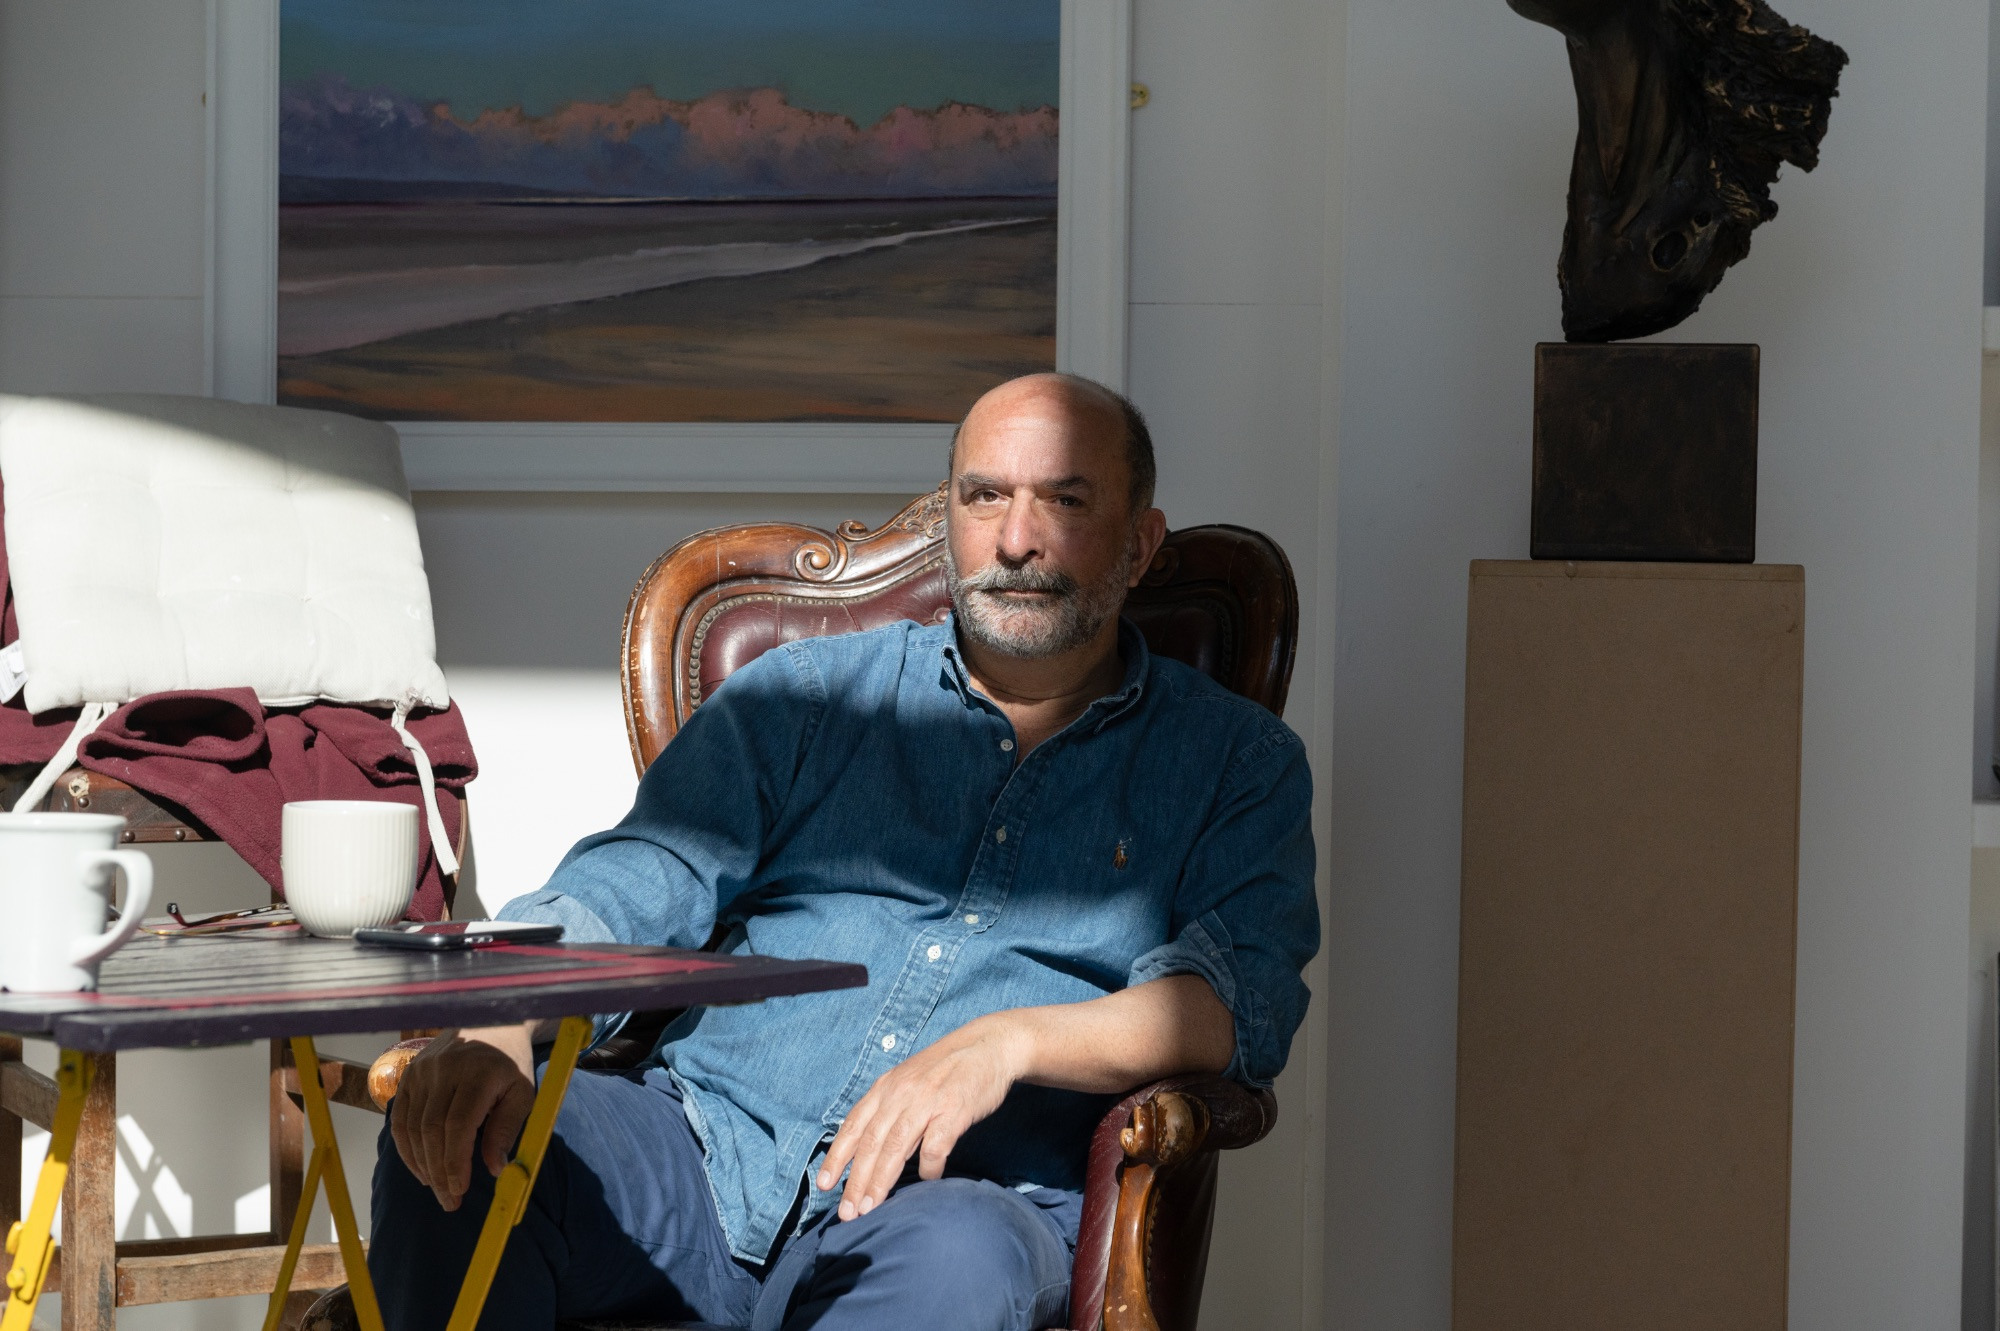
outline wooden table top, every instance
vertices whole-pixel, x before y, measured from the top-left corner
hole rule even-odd
[[[866,985],[866,968],[849,963],[720,955],[676,949],[610,944],[503,945],[451,952],[426,952],[318,938],[290,929],[184,938],[142,934],[103,963],[96,993],[22,994],[0,991],[0,1032],[51,1038],[64,1047],[94,1052],[141,1048],[209,1046],[262,1038],[373,1032],[416,1027],[491,1025],[540,1018],[739,1002]]]

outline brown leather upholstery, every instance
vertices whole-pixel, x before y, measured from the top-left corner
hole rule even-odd
[[[633,592],[625,623],[623,669],[628,731],[635,762],[643,772],[704,697],[732,671],[782,641],[941,616],[948,604],[942,572],[944,501],[942,490],[920,497],[879,530],[849,523],[832,532],[784,524],[741,525],[697,534],[654,562]],[[1070,1329],[1086,1331],[1193,1331],[1200,1302],[1213,1212],[1217,1152],[1261,1140],[1276,1120],[1274,1097],[1216,1077],[1176,1077],[1134,1091],[1104,1115],[1090,1145],[1084,1213],[1073,1269]],[[1126,608],[1154,652],[1195,666],[1241,695],[1281,712],[1289,683],[1297,634],[1297,591],[1284,553],[1259,532],[1207,525],[1171,533]],[[370,1082],[380,1102],[388,1099],[407,1056],[391,1050]],[[597,1067],[645,1057],[652,1039],[594,1051]]]
[[[941,489],[916,499],[887,524],[872,531],[852,521],[831,532],[788,524],[755,524],[711,530],[687,539],[649,566],[629,601],[623,643],[623,684],[632,757],[643,772],[707,693],[740,666],[783,641],[882,626],[905,619],[933,622],[949,609],[943,572],[944,495]],[[1194,665],[1240,695],[1282,712],[1295,654],[1298,612],[1296,588],[1286,556],[1269,538],[1245,528],[1211,525],[1171,532],[1125,610],[1156,653]]]

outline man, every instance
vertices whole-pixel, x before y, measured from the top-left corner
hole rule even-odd
[[[576,1075],[526,1218],[511,1239],[481,1327],[547,1331],[557,1319],[683,1318],[760,1328],[1042,1328],[1063,1319],[1088,1138],[1109,1097],[1164,1075],[1201,1071],[1267,1085],[1280,1069],[1308,999],[1298,973],[1318,946],[1306,764],[1299,741],[1276,717],[1179,664],[1153,657],[1117,612],[1165,537],[1145,423],[1125,400],[1082,379],[1044,374],[1002,384],[975,404],[956,436],[946,507],[951,622],[792,642],[748,663],[706,700],[648,772],[624,822],[577,845],[543,890],[509,904],[503,917],[562,922],[570,939],[700,946],[720,924],[723,950],[863,962],[868,987],[688,1013],[670,1026],[645,1071]],[[442,1328],[492,1188],[532,1101],[531,1028],[450,1032],[410,1065],[391,1111],[376,1175],[371,1262],[391,1331]]]

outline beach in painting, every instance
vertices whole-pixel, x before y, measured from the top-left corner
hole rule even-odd
[[[1052,198],[688,203],[462,202],[285,205],[281,218],[279,397],[287,405],[331,407],[379,419],[658,420],[954,420],[992,382],[1054,364],[1055,225]]]
[[[1060,0],[595,0],[588,6],[550,6],[543,0],[281,0],[278,400],[389,420],[693,421],[954,421],[993,383],[1054,365]]]

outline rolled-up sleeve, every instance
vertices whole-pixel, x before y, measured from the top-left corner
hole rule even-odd
[[[1310,997],[1300,973],[1319,947],[1320,925],[1314,886],[1314,848],[1311,830],[1311,780],[1303,747],[1291,730],[1276,724],[1234,756],[1221,782],[1216,802],[1188,860],[1176,892],[1170,941],[1136,959],[1127,978],[1130,985],[1181,973],[1204,977],[1233,1015],[1235,1054],[1225,1075],[1251,1085],[1268,1087],[1282,1069]]]

